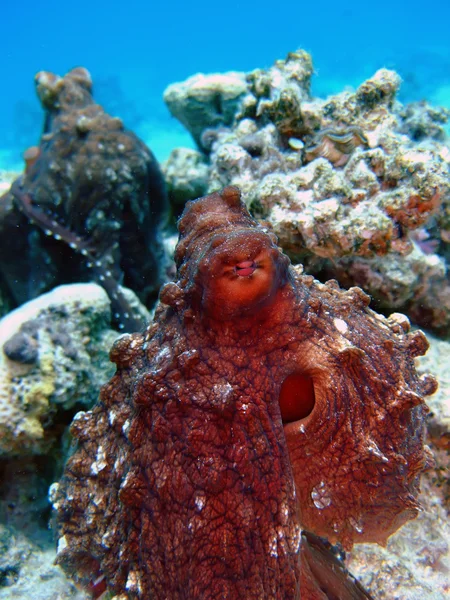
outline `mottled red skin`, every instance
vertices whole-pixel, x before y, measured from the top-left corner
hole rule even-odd
[[[417,511],[418,477],[428,458],[423,447],[423,419],[425,408],[421,395],[434,391],[433,379],[418,379],[412,359],[426,350],[424,334],[406,334],[407,322],[399,317],[387,319],[368,309],[368,298],[357,288],[342,292],[333,281],[323,286],[293,267],[276,246],[276,239],[249,216],[235,187],[224,190],[188,204],[179,225],[180,239],[176,253],[178,279],[162,288],[154,320],[143,335],[126,335],[118,340],[110,353],[118,372],[102,390],[100,401],[92,411],[77,415],[71,429],[79,445],[67,465],[63,479],[53,493],[60,539],[58,561],[69,575],[86,585],[103,574],[109,589],[123,598],[180,599],[327,599],[327,591],[344,600],[369,597],[337,571],[325,549],[304,548],[300,554],[301,527],[350,547],[355,541],[383,541]],[[291,399],[297,385],[300,420],[282,424],[283,412],[296,419]],[[237,274],[242,264],[252,266],[248,275]],[[282,387],[284,381],[295,373],[294,384]],[[313,398],[307,383],[312,378]],[[337,593],[336,577],[342,582]]]

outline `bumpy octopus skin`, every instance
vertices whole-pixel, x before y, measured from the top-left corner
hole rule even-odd
[[[396,314],[387,319],[368,308],[369,299],[358,287],[343,292],[334,281],[322,285],[293,266],[276,245],[276,237],[254,221],[240,200],[240,191],[232,186],[188,204],[179,223],[180,239],[176,252],[177,281],[163,286],[154,320],[143,334],[122,335],[110,353],[118,371],[103,389],[98,403],[91,411],[77,414],[71,430],[77,444],[60,483],[52,488],[59,539],[57,560],[70,576],[92,590],[95,598],[106,588],[119,599],[287,599],[367,598],[363,591],[344,586],[336,592],[336,567],[327,567],[322,551],[301,549],[302,528],[350,548],[354,542],[384,542],[399,526],[416,515],[419,475],[431,459],[423,444],[424,396],[436,390],[433,378],[417,376],[413,359],[427,350],[426,338],[421,332],[409,333],[407,318]]]

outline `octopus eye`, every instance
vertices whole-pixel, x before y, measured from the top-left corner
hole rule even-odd
[[[279,401],[282,419],[284,424],[300,420],[310,415],[315,405],[315,398],[314,387],[312,378],[302,373],[292,373],[283,382],[280,390]]]
[[[211,242],[211,249],[214,249],[218,247],[223,244],[226,240],[227,239],[225,235],[215,235]]]

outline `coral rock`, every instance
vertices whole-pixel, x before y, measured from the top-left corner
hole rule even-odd
[[[95,284],[74,284],[60,287],[23,305],[0,320],[0,456],[45,454],[60,437],[61,425],[57,423],[61,415],[75,406],[91,407],[97,397],[99,389],[109,376],[108,348],[117,336],[111,325],[110,303],[104,290]]]
[[[260,217],[271,222],[283,248],[293,260],[301,262],[311,273],[324,280],[329,277],[337,278],[343,285],[362,285],[385,311],[403,310],[421,325],[445,332],[450,330],[450,316],[448,270],[450,219],[449,149],[443,144],[446,111],[430,108],[404,107],[396,100],[401,78],[393,71],[381,69],[354,91],[345,91],[325,99],[313,98],[310,92],[312,61],[307,53],[299,50],[266,70],[259,69],[246,75],[247,88],[229,125],[212,126],[208,118],[196,123],[199,139],[209,141],[200,145],[210,160],[208,191],[232,184],[241,188],[251,209]],[[398,265],[397,278],[393,268],[386,277],[383,265],[385,259]],[[407,272],[414,274],[409,289],[403,287]]]
[[[244,74],[235,72],[223,74],[209,75],[198,74],[180,84],[173,84],[167,88],[164,94],[164,99],[172,115],[176,117],[190,132],[197,143],[201,145],[200,135],[205,127],[209,128],[232,124],[235,113],[246,90]]]
[[[208,166],[202,153],[190,148],[177,148],[171,155],[171,160],[162,166],[167,186],[168,195],[172,206],[181,211],[187,199],[193,199],[202,196],[207,192],[208,180]]]
[[[425,351],[427,342],[422,334],[410,334],[408,320],[399,314],[386,319],[368,308],[369,297],[357,287],[343,292],[334,281],[322,285],[291,264],[276,244],[276,237],[252,218],[241,201],[238,188],[229,187],[188,204],[179,223],[180,238],[176,252],[177,279],[162,289],[154,321],[143,334],[123,335],[110,352],[118,372],[102,390],[99,402],[91,411],[77,414],[71,429],[77,445],[60,483],[51,488],[59,535],[58,562],[68,574],[86,586],[96,582],[123,598],[272,598],[317,600],[336,590],[336,578],[345,578],[317,541],[300,542],[302,527],[348,548],[358,541],[384,542],[399,527],[417,514],[419,477],[430,457],[423,444],[425,406],[423,396],[436,389],[432,379],[419,379],[413,357]],[[361,590],[350,598],[368,598]]]

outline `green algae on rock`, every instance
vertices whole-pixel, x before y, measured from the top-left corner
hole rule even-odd
[[[0,323],[0,456],[45,454],[58,439],[61,429],[55,426],[59,414],[78,406],[89,407],[95,402],[100,387],[112,372],[108,357],[109,348],[118,333],[112,329],[110,303],[104,290],[95,284],[73,284],[60,287],[20,307],[3,318]]]

